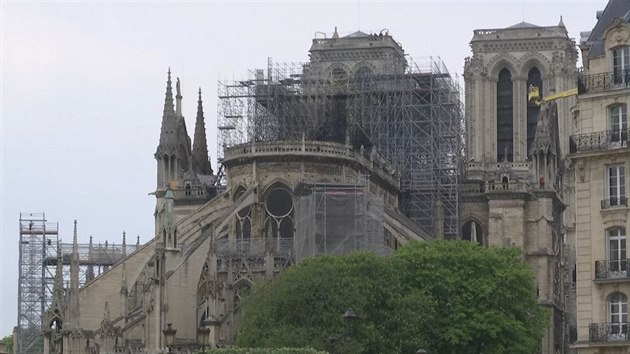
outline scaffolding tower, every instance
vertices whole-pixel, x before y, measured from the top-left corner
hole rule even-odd
[[[62,243],[59,237],[58,222],[47,222],[44,213],[20,213],[19,227],[20,231],[18,297],[17,354],[43,353],[42,329],[48,324],[43,323],[45,314],[52,303],[53,292],[57,263],[61,262],[64,287],[68,288],[70,280],[70,266],[73,249],[72,243]],[[125,241],[121,244],[115,244],[109,243],[93,245],[91,235],[90,242],[86,244],[78,244],[79,266],[79,286],[83,286],[94,278],[105,272],[113,265],[139,248],[139,235],[135,244],[127,245]]]
[[[220,163],[224,147],[251,141],[298,140],[302,139],[350,143],[354,148],[375,149],[401,174],[400,210],[428,234],[433,235],[442,232],[447,237],[458,235],[458,172],[463,154],[463,117],[460,88],[456,79],[450,75],[439,58],[429,57],[416,61],[409,59],[404,74],[381,74],[362,72],[350,77],[320,76],[310,73],[310,64],[296,63],[273,63],[269,60],[267,70],[257,69],[249,72],[248,80],[218,82],[218,149]],[[444,220],[443,225],[437,225],[435,220]],[[436,215],[436,210],[442,210],[442,215]]]
[[[44,213],[20,213],[19,228],[20,239],[19,248],[18,308],[17,339],[17,353],[43,353],[43,339],[41,335],[42,323],[42,317],[46,308],[52,303],[52,290],[56,269],[45,264],[45,258],[56,255],[58,239],[58,223],[48,222]]]

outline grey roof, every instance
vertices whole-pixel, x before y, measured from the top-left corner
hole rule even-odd
[[[536,28],[540,27],[540,26],[525,22],[526,21],[523,21],[521,22],[506,28]]]
[[[361,31],[357,31],[348,35],[344,36],[344,38],[356,38],[365,37],[369,37],[369,34],[366,33]]]
[[[588,39],[591,45],[588,55],[589,58],[603,55],[604,51],[603,34],[613,23],[615,18],[619,17],[623,18],[628,23],[630,16],[630,0],[610,0],[599,18]]]

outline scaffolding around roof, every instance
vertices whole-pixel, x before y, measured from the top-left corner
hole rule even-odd
[[[352,77],[321,76],[310,72],[310,65],[302,63],[274,63],[269,59],[267,71],[260,69],[250,71],[247,80],[218,83],[218,149],[221,162],[224,147],[251,141],[300,140],[332,141],[351,144],[355,149],[369,149],[373,147],[399,171],[401,178],[400,210],[418,224],[422,230],[431,235],[443,232],[446,237],[457,235],[459,202],[457,193],[458,171],[463,155],[463,118],[461,92],[457,79],[451,76],[439,58],[429,57],[416,60],[409,59],[405,74],[377,74],[369,72],[358,72]],[[437,226],[435,221],[440,219],[435,212],[438,198],[442,205],[444,225]]]
[[[57,262],[62,262],[63,283],[66,289],[69,285],[71,256],[73,247],[72,243],[60,243],[58,222],[48,222],[44,213],[20,213],[19,226],[20,243],[19,248],[18,310],[17,341],[17,354],[43,353],[43,339],[41,332],[45,325],[44,320],[45,311],[51,307]],[[100,275],[121,259],[139,248],[139,236],[137,242],[131,245],[123,244],[78,244],[79,262],[79,285],[83,286],[93,278]],[[60,249],[61,258],[57,255]]]

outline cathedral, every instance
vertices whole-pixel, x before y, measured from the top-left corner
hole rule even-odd
[[[338,34],[314,38],[309,54],[310,61],[289,71],[286,65],[257,70],[252,78],[220,87],[218,127],[221,148],[215,172],[209,161],[202,96],[199,90],[193,140],[189,135],[183,114],[180,81],[168,71],[160,136],[154,157],[157,162],[153,239],[123,257],[103,273],[80,286],[77,239],[80,229],[75,221],[70,286],[65,289],[59,264],[51,306],[44,315],[44,353],[164,352],[194,350],[202,342],[214,347],[233,343],[243,300],[255,282],[269,280],[304,258],[320,254],[346,254],[359,249],[387,255],[412,240],[463,239],[488,247],[520,247],[534,273],[539,303],[550,310],[550,326],[541,342],[541,353],[627,353],[630,346],[627,315],[627,272],[625,240],[629,217],[627,199],[628,133],[627,117],[630,32],[630,1],[611,0],[591,34],[579,44],[586,72],[577,72],[578,51],[561,18],[556,26],[540,26],[524,22],[505,28],[475,30],[470,44],[473,54],[464,61],[465,111],[459,99],[459,88],[450,75],[432,62],[429,70],[410,59],[389,32]],[[597,230],[607,239],[592,246],[592,230]],[[599,108],[611,123],[595,120]],[[590,180],[601,186],[593,197]],[[603,79],[612,64],[610,81]],[[167,348],[166,334],[175,339]]]
[[[79,286],[79,262],[76,249],[78,228],[75,224],[70,287],[64,292],[60,266],[52,306],[46,313],[44,336],[44,353],[107,353],[120,350],[158,353],[166,351],[165,328],[177,330],[173,347],[183,350],[196,348],[199,334],[205,336],[208,344],[214,346],[232,343],[240,314],[240,303],[255,282],[273,278],[285,268],[307,257],[319,254],[345,254],[360,249],[386,254],[411,240],[422,240],[431,238],[399,210],[400,175],[374,146],[357,145],[344,131],[336,132],[336,122],[328,118],[321,121],[319,126],[303,130],[301,139],[253,139],[248,142],[225,147],[221,161],[227,183],[220,184],[209,163],[202,97],[199,93],[194,139],[191,144],[182,111],[182,96],[177,78],[174,93],[170,70],[167,78],[160,137],[156,151],[157,173],[155,219],[155,237],[96,277]],[[403,76],[405,63],[400,46],[388,35],[376,36],[360,33],[345,39],[336,36],[325,40],[343,47],[350,43],[353,51],[371,51],[374,44],[379,45],[377,52],[398,52],[394,65],[381,65],[379,56],[374,61],[373,70],[391,70]],[[338,90],[348,72],[341,73],[335,68],[322,68],[322,73],[315,74],[316,65],[312,65],[309,75],[334,75],[333,90]],[[320,134],[317,140],[309,134]]]

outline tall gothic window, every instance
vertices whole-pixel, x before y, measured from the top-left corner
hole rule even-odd
[[[238,242],[242,241],[246,242],[250,239],[251,235],[251,227],[252,221],[251,210],[251,206],[246,206],[238,211],[236,217],[236,237]],[[234,194],[235,195],[234,199],[235,203],[245,192],[245,188],[239,186]]]
[[[513,89],[510,71],[505,68],[499,73],[497,85],[497,160],[501,161],[505,159],[508,161],[513,161]]]
[[[278,183],[269,188],[265,197],[265,209],[266,213],[265,226],[265,232],[267,236],[273,238],[277,252],[282,252],[288,251],[292,247],[294,234],[294,222],[293,218],[294,210],[292,194],[289,188],[283,185]]]
[[[533,144],[536,131],[537,122],[540,111],[540,106],[533,102],[528,101],[527,106],[527,148],[528,160],[531,159],[530,153],[532,149]],[[542,93],[543,91],[541,75],[540,71],[535,67],[534,67],[529,70],[528,75],[527,87],[534,86],[538,87],[542,99]]]

